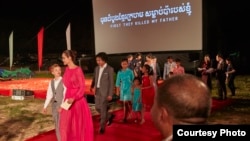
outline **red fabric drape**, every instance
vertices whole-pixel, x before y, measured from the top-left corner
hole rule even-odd
[[[42,67],[42,62],[43,48],[43,38],[44,34],[43,36],[44,32],[44,27],[42,27],[38,33],[37,37],[38,41],[38,66],[40,71],[41,65]]]

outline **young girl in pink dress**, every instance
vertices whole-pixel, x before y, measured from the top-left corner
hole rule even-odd
[[[60,141],[93,141],[94,139],[94,134],[92,116],[87,102],[85,98],[84,99],[85,83],[85,78],[82,69],[78,66],[74,64],[75,59],[76,55],[74,51],[70,50],[67,50],[62,53],[62,58],[64,65],[67,65],[63,77],[63,82],[66,87],[66,91],[64,101],[67,100],[69,104],[72,104],[70,108],[68,110],[64,109],[61,109],[60,118],[60,124],[59,124],[61,139]]]
[[[143,124],[145,122],[144,115],[144,114],[147,109],[152,107],[154,99],[155,91],[153,73],[153,69],[147,64],[145,64],[142,68],[142,74],[143,72],[142,79],[142,85],[141,89],[142,95],[142,105],[143,103],[142,109],[142,113],[141,111],[142,118],[140,124]]]

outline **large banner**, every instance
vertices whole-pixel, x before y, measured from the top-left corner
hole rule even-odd
[[[67,50],[71,50],[71,26],[69,22],[67,29],[66,30],[66,38],[67,46]]]
[[[38,62],[39,72],[41,67],[42,67],[42,62],[43,64],[42,60],[43,56],[42,58],[43,52],[43,43],[44,31],[44,27],[42,27],[38,33],[37,37],[38,41]]]
[[[10,67],[9,65],[10,69],[11,70],[13,63],[13,31],[12,31],[9,37],[9,57],[10,63],[9,61]]]

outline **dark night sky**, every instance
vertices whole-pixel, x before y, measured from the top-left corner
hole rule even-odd
[[[83,51],[81,52],[88,51],[88,49],[84,49],[84,46],[90,46],[86,39],[90,40],[91,36],[92,22],[92,17],[91,0],[85,1],[75,0],[66,2],[57,0],[50,1],[46,0],[40,2],[28,0],[15,1],[13,0],[5,2],[0,1],[0,46],[1,50],[0,54],[4,54],[8,53],[8,39],[10,34],[13,29],[14,33],[14,53],[18,53],[23,51],[23,49],[30,53],[36,52],[36,40],[37,42],[36,36],[41,27],[44,26],[45,30],[44,48],[44,52],[52,53],[56,52],[60,52],[66,48],[65,31],[67,27],[69,22],[71,23],[72,43],[72,49]]]
[[[6,1],[0,0],[0,55],[8,55],[8,39],[12,29],[14,32],[14,53],[22,53],[25,49],[25,52],[36,53],[37,51],[36,35],[41,27],[45,26],[44,53],[59,53],[66,49],[65,29],[70,21],[71,25],[71,34],[72,48],[80,52],[87,54],[94,54],[94,39],[93,30],[92,7],[92,1],[90,0],[45,0],[41,1],[31,0],[4,0]],[[240,52],[243,62],[248,60],[248,56],[247,50],[250,46],[250,42],[248,33],[249,29],[249,16],[246,1],[207,0],[203,0],[204,6],[204,17],[203,21],[204,31],[204,42],[205,52],[212,54],[214,54],[220,51],[227,54],[235,52]]]
[[[212,0],[207,0],[207,6],[206,10],[207,20],[205,25],[206,35],[206,42],[208,53],[215,55],[217,52],[221,52],[225,57],[238,51],[239,55],[235,63],[238,67],[237,69],[243,72],[250,73],[250,68],[249,64],[250,58],[248,51],[250,46],[250,42],[248,34],[250,30],[249,29],[250,22],[248,21],[249,13],[247,6],[246,1],[228,1],[224,0],[220,1]]]
[[[207,10],[208,19],[207,24],[207,29],[208,45],[213,42],[212,46],[215,46],[218,47],[213,49],[221,50],[228,53],[235,51],[242,51],[244,52],[250,44],[249,40],[247,36],[249,29],[249,21],[247,17],[249,17],[249,13],[247,9],[247,5],[245,2],[233,1],[224,1],[226,0],[215,2],[215,0],[211,0],[213,1],[208,1]],[[211,46],[207,46],[210,48]]]

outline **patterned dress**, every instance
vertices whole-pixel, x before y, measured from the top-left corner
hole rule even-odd
[[[149,76],[144,76],[146,75],[142,76],[142,89],[143,87],[142,92],[142,103],[146,105],[151,106],[153,105],[154,97],[155,93],[154,86],[152,86],[150,87],[151,84]],[[148,87],[149,88],[144,88],[144,87]]]
[[[116,81],[116,87],[119,87],[120,89],[120,100],[123,101],[130,101],[132,100],[131,87],[133,82],[134,76],[134,74],[132,70],[128,68],[126,70],[122,70],[118,71]]]
[[[67,67],[63,76],[63,82],[66,87],[65,100],[69,98],[73,98],[75,100],[74,101],[69,110],[62,109],[62,110],[60,114],[60,129],[61,141],[93,141],[94,139],[94,132],[92,118],[91,112],[89,108],[88,104],[85,98],[84,99],[85,81],[84,75],[81,68],[79,67],[78,67],[71,69]]]
[[[141,60],[137,60],[137,58],[134,62],[135,65],[134,70],[135,74],[139,75],[137,77],[141,78],[142,74],[140,69],[142,65],[142,61]]]

